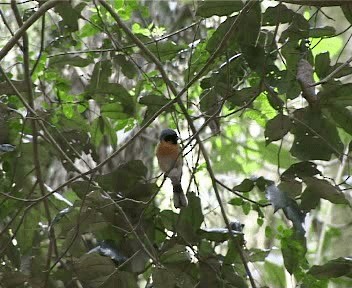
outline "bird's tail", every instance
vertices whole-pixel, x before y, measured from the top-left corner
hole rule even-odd
[[[186,196],[183,191],[182,187],[180,183],[176,184],[173,184],[173,192],[174,204],[175,208],[180,208],[187,207],[188,205],[188,201]]]

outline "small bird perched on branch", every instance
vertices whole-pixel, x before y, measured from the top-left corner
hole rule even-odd
[[[181,185],[182,169],[183,162],[182,157],[181,150],[177,142],[178,137],[175,131],[171,129],[164,129],[161,133],[159,138],[160,142],[157,147],[156,154],[160,168],[171,181],[173,186],[173,194],[174,204],[175,208],[187,207],[188,201],[184,193]]]

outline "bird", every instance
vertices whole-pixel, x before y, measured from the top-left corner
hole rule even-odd
[[[156,155],[160,169],[164,172],[164,175],[170,179],[172,183],[173,187],[173,193],[174,207],[179,208],[188,207],[188,201],[186,196],[183,191],[181,184],[182,171],[183,161],[180,147],[177,142],[179,138],[177,134],[174,130],[170,129],[165,129],[161,131],[159,139],[160,141],[157,146],[156,151]]]

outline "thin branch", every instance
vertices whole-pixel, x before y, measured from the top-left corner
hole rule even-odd
[[[42,196],[44,196],[46,191],[45,187],[42,173],[41,168],[39,152],[38,136],[37,125],[36,120],[33,119],[30,121],[32,130],[33,159],[35,167],[36,176]],[[30,68],[29,47],[28,36],[26,31],[22,34],[23,44],[23,54],[24,76],[27,85],[28,101],[33,111],[34,109],[34,103],[33,84],[31,79]],[[55,233],[53,229],[49,231],[49,239],[46,268],[49,268],[51,260],[53,249],[57,251]],[[15,15],[18,24],[21,28],[23,26],[23,22],[16,4],[16,0],[11,0],[11,7]],[[50,213],[49,204],[47,200],[43,202],[48,225],[51,223],[51,217]],[[47,273],[45,280],[45,287],[50,279],[49,278],[50,273]]]
[[[40,49],[38,55],[38,56],[30,74],[33,75],[36,69],[36,68],[40,61],[42,54],[44,50],[45,31],[45,13],[42,18],[41,29],[41,38]]]

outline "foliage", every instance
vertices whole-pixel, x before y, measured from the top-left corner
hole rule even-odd
[[[352,66],[344,36],[351,26],[346,29],[330,19],[339,17],[349,25],[352,21],[351,4],[346,4],[336,10],[283,3],[292,1],[219,1],[179,2],[176,7],[165,1],[63,1],[49,0],[1,3],[0,100],[0,287],[285,287],[294,282],[303,287],[351,286],[351,259],[346,248],[335,254],[332,245],[344,247],[342,239],[350,237],[351,230],[333,228],[331,215],[339,210],[350,216],[350,166],[352,142]],[[153,168],[152,148],[162,125],[177,129],[185,140],[181,143],[187,169],[182,183],[187,191],[189,206],[180,210],[171,208],[167,193]],[[249,226],[244,228],[235,218]],[[294,276],[285,278],[285,271]]]

